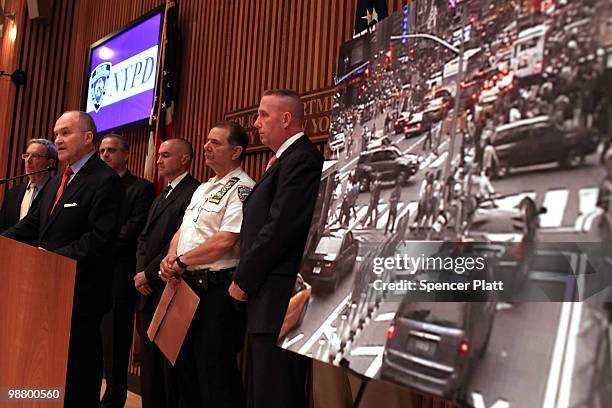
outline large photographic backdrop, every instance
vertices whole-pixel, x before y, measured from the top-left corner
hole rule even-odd
[[[324,168],[319,197],[301,269],[304,282],[297,285],[280,341],[283,348],[381,379],[477,407],[567,407],[606,406],[612,397],[612,382],[609,309],[612,262],[609,194],[612,184],[612,153],[606,154],[611,141],[612,2],[605,0],[480,0],[444,1],[419,0],[379,23],[369,32],[341,46],[329,142],[330,154]]]

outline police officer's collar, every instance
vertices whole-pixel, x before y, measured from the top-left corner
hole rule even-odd
[[[242,168],[239,164],[237,167],[225,175],[223,178],[219,179],[215,176],[211,179],[214,184],[224,184],[231,178],[235,176],[237,176],[242,172]]]

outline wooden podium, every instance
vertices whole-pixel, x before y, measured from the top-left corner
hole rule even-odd
[[[63,394],[65,386],[73,297],[76,269],[76,261],[30,246],[0,236],[0,304],[0,407],[8,402],[11,407],[63,406]],[[28,397],[36,395],[40,396],[40,392],[32,392],[24,399],[8,398],[8,389],[23,390],[62,390],[59,399],[36,399]]]

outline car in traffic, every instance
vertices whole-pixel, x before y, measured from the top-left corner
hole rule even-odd
[[[555,122],[548,116],[538,116],[538,117],[520,120],[497,127],[491,142],[496,151],[499,162],[496,171],[496,175],[501,178],[507,176],[512,168],[554,162],[558,162],[562,167],[571,168],[577,167],[584,162],[586,156],[595,152],[600,140],[600,136],[596,130],[579,126],[575,127],[568,127]]]
[[[410,118],[406,123],[403,130],[404,136],[407,139],[414,136],[418,136],[422,134],[431,130],[432,123],[427,114],[422,112],[417,112],[412,114]]]
[[[424,112],[428,117],[432,121],[437,122],[442,120],[446,115],[451,108],[454,99],[450,92],[446,89],[441,89],[436,91],[432,98],[427,101],[425,107]]]
[[[469,215],[464,231],[458,240],[462,243],[463,253],[472,256],[486,256],[491,270],[493,279],[503,281],[505,290],[501,296],[520,296],[534,263],[538,240],[538,234],[539,216],[548,210],[544,207],[539,207],[531,197],[526,195],[517,199],[510,197],[506,198],[499,196],[495,199],[476,204],[475,210]],[[508,198],[515,200],[516,204],[509,208],[500,208],[497,204]]]
[[[355,263],[359,246],[351,231],[341,228],[325,230],[311,253],[305,255],[302,265],[302,269],[301,273],[306,281],[313,285],[315,292],[321,290],[332,290],[336,288],[344,276],[350,274]]]
[[[369,191],[370,185],[378,175],[383,182],[388,181],[394,181],[403,173],[405,183],[406,181],[419,170],[419,161],[417,156],[413,154],[404,154],[395,146],[390,146],[385,146],[375,149],[362,152],[359,157],[355,175],[360,184],[361,191]]]
[[[398,117],[394,122],[394,133],[398,134],[404,132],[404,128],[408,120],[409,122],[412,113],[408,112],[401,112]]]
[[[380,378],[411,387],[427,393],[454,400],[465,401],[466,387],[480,360],[487,350],[494,324],[497,303],[488,301],[478,302],[413,302],[409,296],[404,296],[394,317],[386,332],[387,337],[380,374]]]

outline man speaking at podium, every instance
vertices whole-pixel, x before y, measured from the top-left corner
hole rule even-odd
[[[108,255],[108,251],[116,237],[118,228],[116,215],[119,211],[122,193],[119,176],[95,154],[95,140],[96,128],[92,118],[84,112],[68,111],[57,120],[54,131],[59,160],[67,163],[66,171],[52,179],[41,194],[40,204],[16,225],[3,233],[6,237],[36,245],[42,248],[76,260],[77,264],[67,369],[66,389],[64,397],[65,407],[98,407],[102,372],[102,347],[99,327],[102,315],[109,309],[112,275],[109,271],[112,260]]]

